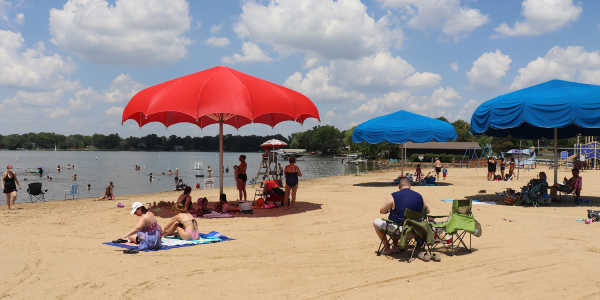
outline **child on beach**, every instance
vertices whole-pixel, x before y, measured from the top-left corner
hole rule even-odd
[[[416,169],[415,174],[417,180],[421,180],[421,175],[422,175],[420,164],[418,164]]]
[[[211,213],[213,211],[210,209],[208,209],[208,200],[205,196],[204,198],[200,198],[196,201],[199,205],[200,206],[197,211],[197,216],[200,217],[204,215],[205,214]]]
[[[447,171],[447,166],[444,166],[443,171],[442,169],[443,176],[443,180],[445,180],[447,176],[448,170]]]
[[[226,200],[222,199],[219,202],[215,203],[214,210],[215,211],[221,213],[228,213],[228,203]]]
[[[195,191],[197,189],[201,189],[200,185],[201,184],[197,183],[196,184],[194,187]]]

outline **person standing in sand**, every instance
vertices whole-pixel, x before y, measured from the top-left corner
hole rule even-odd
[[[437,179],[435,180],[439,180],[439,175],[441,171],[442,167],[441,160],[440,162],[439,158],[436,158],[435,161],[435,167],[436,175]]]
[[[299,181],[298,177],[302,176],[300,169],[295,165],[296,159],[294,156],[288,158],[290,164],[284,168],[284,172],[286,180],[285,188],[285,192],[283,206],[285,206],[285,202],[289,199],[290,193],[291,191],[291,201],[290,206],[283,209],[293,209],[294,207]]]
[[[388,219],[392,221],[396,224],[403,224],[404,210],[408,208],[416,212],[422,212],[427,206],[422,196],[418,193],[410,189],[410,180],[406,177],[400,177],[398,187],[400,190],[389,195],[380,209],[380,214],[385,214],[389,213]],[[389,224],[382,219],[376,219],[373,224],[377,235],[387,250],[382,253],[385,255],[400,253],[397,244],[397,239],[394,239],[394,243],[391,248],[386,237],[387,236],[382,230],[392,233],[397,229],[397,225]],[[430,211],[428,207],[427,212],[429,215]]]
[[[247,167],[247,163],[245,162],[246,156],[241,154],[239,158],[240,164],[239,166],[235,165],[234,168],[237,172],[236,182],[239,193],[239,200],[242,201],[246,201],[247,197],[246,188],[247,176],[246,171]]]
[[[488,174],[487,178],[489,182],[490,181],[494,179],[494,175],[496,171],[496,162],[494,157],[490,156],[488,159],[487,163],[488,165]]]
[[[1,185],[2,189],[6,196],[7,200],[7,205],[9,210],[15,209],[14,203],[15,203],[17,196],[17,184],[20,191],[21,187],[16,175],[13,171],[13,165],[7,165],[7,172],[4,172],[1,179]],[[12,194],[12,204],[10,200]],[[16,186],[15,184],[16,181]]]

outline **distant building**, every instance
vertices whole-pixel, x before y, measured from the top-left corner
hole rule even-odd
[[[408,142],[406,145],[407,157],[409,157],[413,154],[424,154],[428,153],[437,154],[445,154],[464,155],[467,147],[475,147],[479,146],[477,142],[438,142],[418,143]],[[401,145],[398,147],[402,147]]]
[[[177,151],[183,151],[184,150],[184,146],[174,146],[176,152]]]

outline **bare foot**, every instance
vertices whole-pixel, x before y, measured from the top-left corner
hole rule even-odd
[[[11,209],[16,209],[14,205],[14,203],[11,207]]]

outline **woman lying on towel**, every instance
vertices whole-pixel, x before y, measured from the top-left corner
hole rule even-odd
[[[148,211],[141,202],[135,202],[132,206],[131,214],[134,214],[140,217],[135,227],[128,233],[121,237],[122,240],[128,238],[130,241],[140,245],[139,250],[156,249],[160,249],[162,245],[161,243],[162,231],[161,227],[159,226],[153,213]]]
[[[199,232],[197,223],[195,219],[181,203],[176,203],[172,208],[174,212],[177,212],[178,214],[172,218],[165,228],[165,233],[164,231],[163,236],[178,236],[184,240],[197,240],[199,236]]]

